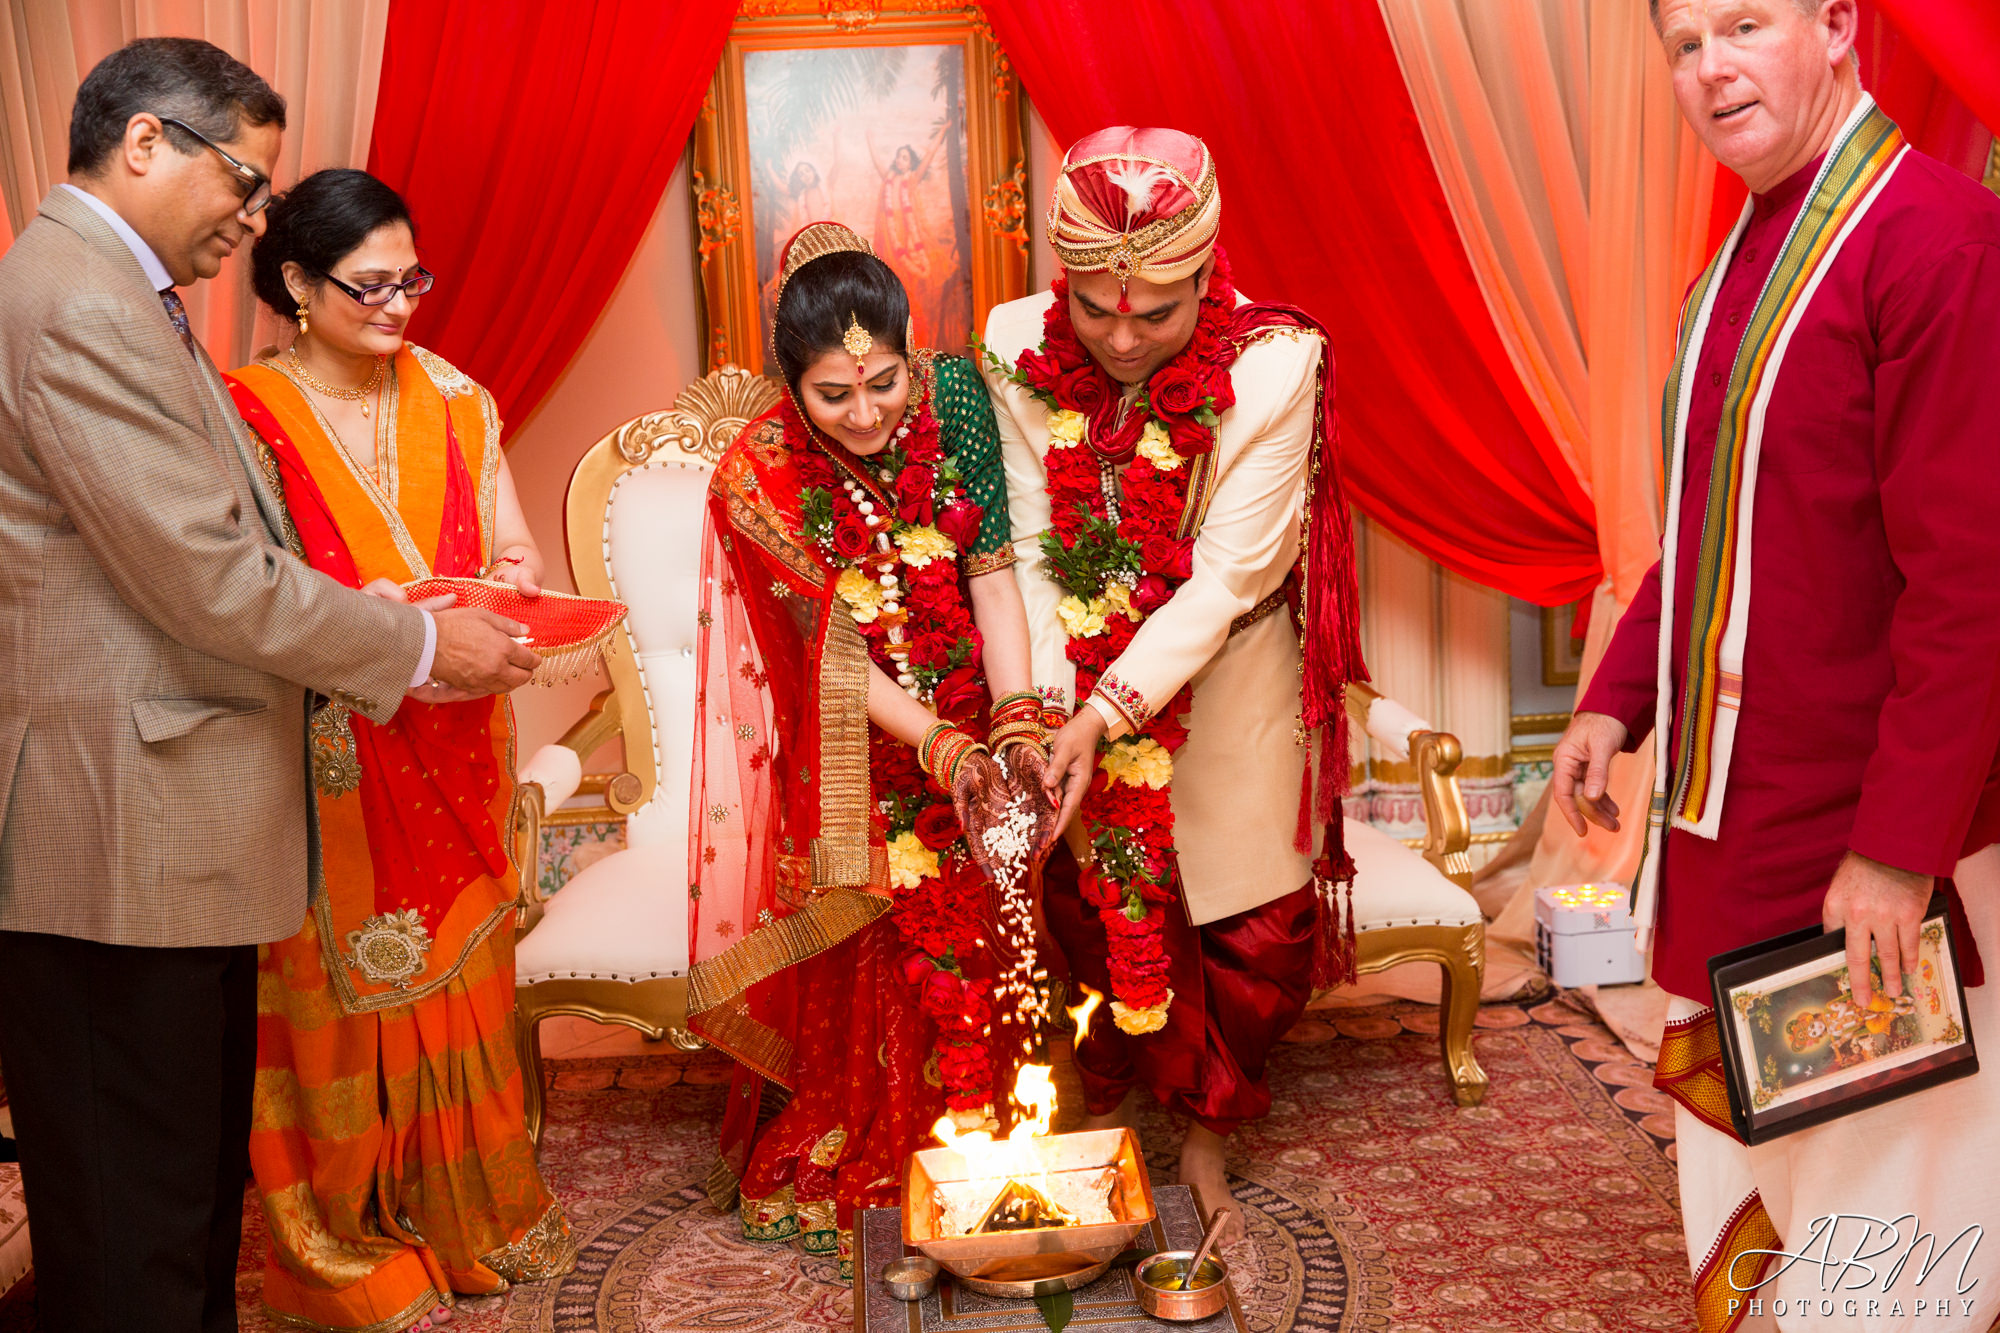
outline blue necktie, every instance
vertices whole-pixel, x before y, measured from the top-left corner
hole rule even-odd
[[[161,291],[159,295],[173,325],[191,355],[196,355],[196,346],[185,307],[176,290],[170,287]]]

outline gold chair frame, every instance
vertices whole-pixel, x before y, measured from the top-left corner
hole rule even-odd
[[[1442,970],[1439,1040],[1446,1076],[1457,1105],[1476,1106],[1485,1096],[1489,1079],[1472,1052],[1471,1041],[1480,1000],[1485,966],[1485,928],[1483,920],[1466,925],[1398,926],[1358,932],[1356,973],[1376,973],[1407,962],[1436,962]],[[1427,829],[1420,853],[1442,874],[1463,889],[1469,889],[1473,870],[1470,859],[1471,824],[1455,774],[1463,758],[1459,738],[1447,732],[1418,731],[1410,733],[1408,748],[1418,776]],[[1365,685],[1348,685],[1345,700],[1350,719],[1365,730],[1369,708],[1382,695]]]
[[[565,529],[578,593],[604,599],[614,596],[605,537],[608,507],[619,478],[647,463],[711,468],[744,427],[777,400],[775,382],[734,367],[725,367],[693,381],[668,410],[646,414],[621,425],[594,444],[575,467],[566,498]],[[570,1015],[632,1027],[649,1040],[667,1040],[686,1051],[706,1045],[686,1029],[687,978],[667,976],[634,983],[602,978],[552,978],[516,989],[516,1041],[524,1078],[526,1119],[530,1134],[539,1142],[544,1115],[544,1068],[538,1037],[539,1023],[552,1016]],[[608,641],[603,658],[610,684],[558,741],[584,761],[615,737],[626,737],[624,769],[584,779],[578,794],[600,796],[601,804],[563,809],[565,823],[619,819],[647,805],[656,789],[652,720],[641,671],[628,630]],[[550,818],[540,784],[522,783],[516,827],[517,862],[523,869],[519,937],[540,921],[545,901],[539,882],[541,831]]]

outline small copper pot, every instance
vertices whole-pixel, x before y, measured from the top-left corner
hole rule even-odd
[[[1156,1284],[1184,1276],[1184,1271],[1195,1256],[1191,1250],[1161,1252],[1138,1262],[1134,1276],[1134,1290],[1141,1309],[1149,1315],[1166,1321],[1189,1322],[1204,1319],[1223,1310],[1228,1302],[1228,1269],[1225,1262],[1212,1254],[1203,1261],[1199,1276],[1214,1281],[1193,1290],[1169,1290]]]

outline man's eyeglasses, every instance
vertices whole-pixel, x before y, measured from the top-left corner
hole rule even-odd
[[[403,281],[376,284],[363,288],[356,288],[329,274],[324,275],[328,282],[362,305],[374,307],[387,305],[399,291],[413,299],[429,292],[435,284],[435,275],[418,264],[413,276]]]
[[[261,173],[239,161],[200,132],[184,122],[171,117],[157,116],[163,125],[171,125],[192,136],[223,160],[246,190],[240,210],[245,217],[255,216],[268,205],[272,197],[272,182]]]

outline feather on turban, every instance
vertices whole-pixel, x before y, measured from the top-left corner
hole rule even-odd
[[[1219,232],[1220,199],[1212,156],[1200,139],[1175,129],[1120,126],[1100,130],[1074,143],[1067,152],[1054,190],[1047,222],[1048,238],[1064,268],[1077,271],[1108,271],[1119,279],[1122,293],[1134,277],[1156,284],[1170,284],[1194,275],[1212,252]]]

